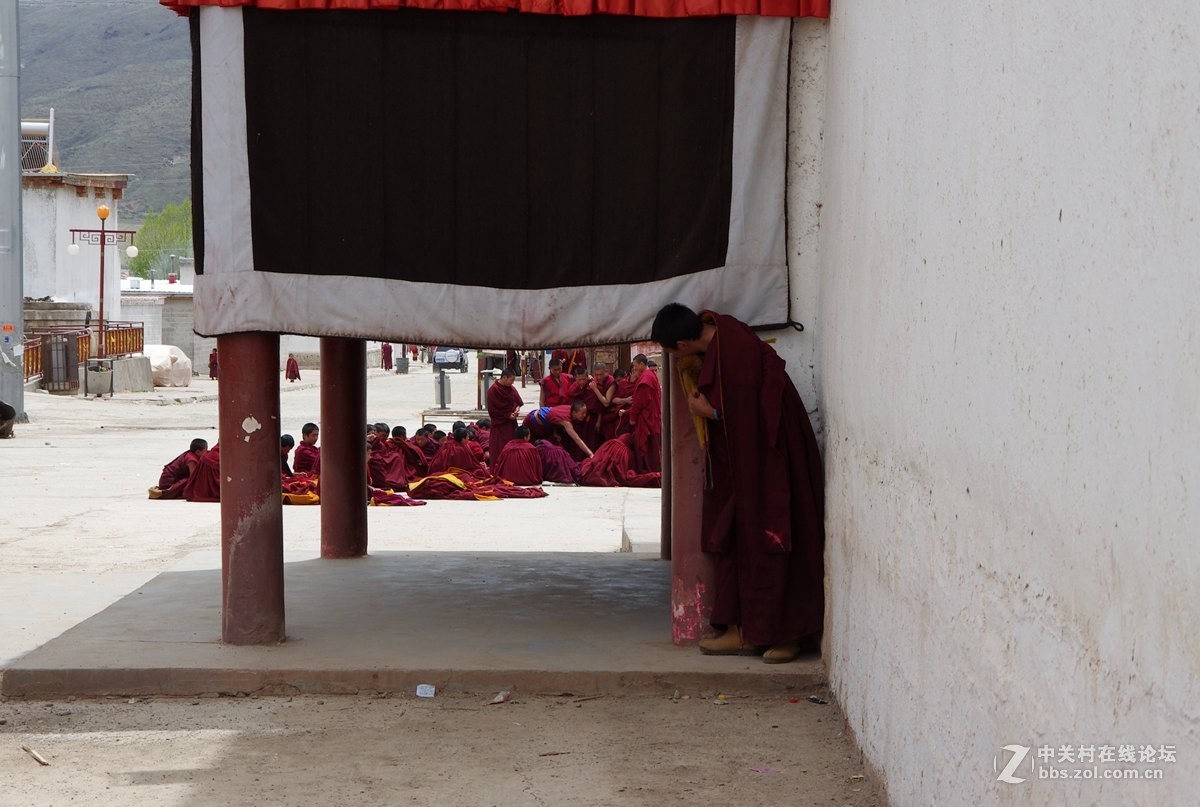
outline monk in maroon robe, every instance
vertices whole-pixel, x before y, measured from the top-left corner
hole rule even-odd
[[[427,474],[428,462],[423,452],[412,444],[407,438],[407,432],[404,426],[397,426],[392,429],[391,436],[388,441],[393,451],[403,455],[408,475],[408,481],[412,481]]]
[[[545,482],[553,482],[569,484],[578,484],[580,477],[580,464],[575,460],[560,446],[549,440],[540,440],[535,444],[541,458],[543,478]]]
[[[202,454],[194,470],[187,480],[183,488],[183,498],[191,502],[220,502],[220,468],[219,443]]]
[[[384,343],[381,347],[381,368],[386,371],[391,371],[393,368],[393,346],[389,343]]]
[[[188,450],[182,453],[163,467],[157,486],[150,489],[150,499],[177,499],[183,497],[183,490],[189,478],[193,474],[208,446],[207,441],[200,438],[192,439]]]
[[[598,409],[594,412],[589,407],[589,418],[594,415],[598,446],[616,436],[618,416],[618,407],[614,406],[612,402],[616,391],[616,383],[614,378],[608,371],[607,365],[602,362],[596,362],[593,366],[593,374],[591,384],[591,388],[599,405]]]
[[[388,440],[376,439],[369,440],[367,456],[369,486],[383,490],[407,491],[410,479],[404,453],[394,449]]]
[[[467,443],[468,433],[465,428],[457,429],[454,436],[446,438],[431,461],[429,467],[430,474],[437,474],[446,472],[452,469],[460,469],[465,471],[487,473],[486,469],[476,460]]]
[[[604,442],[592,457],[581,463],[579,484],[584,486],[625,487],[661,487],[661,473],[657,472],[638,473],[633,467],[633,434],[626,434]]]
[[[537,448],[530,441],[529,429],[523,427],[516,427],[512,441],[507,442],[497,459],[493,460],[492,465],[493,474],[507,482],[518,485],[540,485],[543,481],[543,469],[541,457]]]
[[[285,376],[290,383],[301,379],[300,371],[298,363],[293,354],[289,352],[285,367]]]
[[[572,404],[552,407],[541,407],[526,416],[522,425],[529,429],[534,440],[548,440],[563,445],[572,445],[577,451],[566,450],[574,457],[577,453],[584,458],[591,456],[593,452],[586,444],[575,429],[575,424],[586,419],[587,415],[586,405],[580,400]]]
[[[651,336],[680,361],[680,382],[690,411],[697,420],[705,448],[709,483],[703,492],[701,546],[714,560],[712,623],[725,633],[699,643],[705,654],[748,654],[765,645],[763,660],[769,663],[792,661],[799,653],[804,639],[822,630],[824,605],[823,465],[806,408],[785,369],[785,362],[742,321],[707,310],[699,314],[674,302],[658,312]]]
[[[211,350],[208,361],[209,371],[209,376],[210,380],[214,380],[218,379],[219,371],[219,358],[217,349],[215,348]]]
[[[648,366],[647,358],[640,353],[633,361],[634,390],[628,416],[633,435],[634,469],[639,473],[661,472],[661,446],[662,408],[661,387],[655,371]]]
[[[588,447],[594,452],[599,446],[598,429],[599,419],[604,407],[603,400],[595,390],[592,377],[582,368],[577,368],[568,394],[569,401],[573,403],[578,400],[583,402],[587,409],[587,415],[585,419],[575,424],[575,429]],[[583,456],[577,456],[572,452],[576,459],[583,460]]]
[[[549,373],[541,380],[540,400],[539,407],[549,407],[563,405],[569,403],[568,395],[571,381],[571,377],[564,374],[562,368],[562,363],[552,359],[549,368]]]
[[[611,407],[617,410],[618,418],[616,430],[617,434],[632,432],[628,419],[628,409],[631,404],[635,383],[629,376],[628,370],[621,368],[617,368],[613,372],[614,387],[611,402]]]
[[[319,448],[316,444],[319,438],[319,427],[314,423],[305,423],[302,429],[302,436],[300,444],[296,446],[294,453],[293,470],[295,474],[307,473],[316,475],[320,473],[320,457]]]
[[[506,366],[499,378],[489,387],[486,399],[486,406],[491,425],[489,436],[489,452],[492,463],[498,458],[507,442],[511,440],[518,425],[519,411],[524,402],[515,385],[515,368]]]

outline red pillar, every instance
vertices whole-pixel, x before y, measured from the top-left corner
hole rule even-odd
[[[219,394],[222,548],[222,640],[230,645],[277,644],[285,639],[283,575],[283,531],[279,448],[280,435],[278,370],[280,341],[276,333],[242,333],[218,337],[218,350],[222,360]]]
[[[673,362],[669,353],[664,351],[662,355],[663,366],[660,381],[662,393],[662,416],[661,477],[662,483],[661,498],[660,559],[672,560],[672,492],[673,488],[672,469],[673,434],[670,414],[673,395],[672,377],[674,373]]]
[[[669,511],[670,515],[672,580],[672,633],[675,644],[693,644],[708,631],[712,604],[712,563],[700,548],[701,507],[704,478],[704,460],[685,398],[676,386],[673,367],[669,365],[662,385],[672,385],[671,391],[663,396],[669,401],[668,409],[670,441],[670,480],[664,483],[664,496],[670,496]]]
[[[363,340],[327,337],[321,339],[321,487],[321,557],[326,558],[362,557],[367,553],[367,505],[366,434],[366,344]]]

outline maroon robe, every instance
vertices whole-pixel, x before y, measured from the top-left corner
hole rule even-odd
[[[745,642],[758,645],[774,645],[814,634],[822,630],[824,603],[823,465],[806,408],[785,369],[785,362],[745,324],[730,316],[703,311],[703,320],[716,324],[717,332],[704,355],[698,382],[699,389],[720,412],[721,420],[708,422],[707,462],[712,485],[703,491],[701,546],[714,560],[714,602],[711,620],[716,625],[740,624]]]
[[[218,378],[219,370],[219,360],[217,351],[213,349],[210,353],[208,364],[209,368],[209,375],[210,379],[214,380]]]
[[[512,440],[507,443],[497,459],[493,459],[492,466],[494,475],[515,485],[540,485],[543,481],[543,470],[541,456],[536,446],[526,440]]]
[[[192,502],[220,502],[220,461],[218,444],[202,454],[195,469],[189,477],[183,488],[183,498]]]
[[[633,393],[636,385],[626,377],[619,380],[615,380],[616,388],[614,395],[614,400],[619,399],[632,399]],[[614,408],[618,410],[617,434],[628,433],[632,431],[627,412],[622,416],[619,411],[622,407],[614,404]],[[623,408],[627,408],[632,404],[625,404]]]
[[[661,439],[662,417],[661,387],[656,374],[648,367],[640,375],[634,387],[633,400],[629,412],[629,421],[633,431],[634,468],[638,473],[661,472]]]
[[[389,343],[384,343],[381,348],[381,365],[383,370],[390,371],[393,369],[393,346]]]
[[[499,457],[505,445],[512,439],[518,420],[512,417],[513,413],[523,405],[523,401],[515,385],[505,386],[494,382],[489,388],[486,399],[486,406],[491,425],[489,436],[489,455],[492,463]]]
[[[548,374],[542,379],[541,384],[542,397],[541,406],[558,406],[569,402],[569,391],[572,379],[564,373],[560,373],[556,380],[553,374]]]
[[[189,450],[182,453],[163,467],[157,486],[161,490],[165,491],[186,480],[191,472],[191,464],[198,462],[196,455]]]
[[[475,458],[469,447],[465,444],[448,437],[439,448],[429,465],[429,474],[439,474],[455,468],[473,472],[486,472]]]
[[[297,474],[303,473],[314,474],[320,474],[320,458],[319,447],[306,443],[302,441],[295,446],[293,458],[293,472]]]
[[[580,485],[612,487],[618,486],[631,487],[661,487],[661,472],[638,473],[633,469],[632,435],[627,434],[605,442],[592,457],[585,460],[580,466]]]
[[[572,383],[569,389],[569,402],[573,403],[577,400],[583,401],[587,408],[588,415],[585,421],[574,422],[574,428],[586,445],[593,451],[598,448],[600,443],[598,425],[600,416],[605,408],[599,397],[590,387],[592,378],[588,375],[584,380]],[[578,454],[578,446],[573,453],[580,461],[586,457]]]
[[[606,406],[598,399],[599,407],[596,423],[598,442],[602,444],[616,436],[619,407],[611,404]],[[606,397],[608,393],[614,386],[616,381],[613,376],[606,374],[603,381],[597,380],[597,387],[602,397]]]
[[[301,378],[300,372],[297,359],[289,358],[286,363],[286,378],[290,381],[300,380]]]
[[[368,455],[368,472],[370,484],[374,487],[386,490],[401,491],[407,491],[409,482],[409,475],[404,453],[394,449],[388,445],[388,441],[378,441]]]
[[[548,440],[541,440],[536,444],[542,463],[544,481],[574,484],[579,482],[580,475],[579,463],[575,460],[560,446]]]
[[[397,440],[389,437],[389,442],[393,445],[393,449],[397,452],[403,454],[408,472],[408,478],[410,482],[427,474],[428,470],[428,460],[420,448],[406,440]]]

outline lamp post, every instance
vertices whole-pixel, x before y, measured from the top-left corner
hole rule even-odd
[[[106,358],[106,323],[104,313],[105,257],[105,247],[123,243],[129,243],[126,252],[129,258],[137,257],[138,249],[133,243],[136,230],[108,230],[105,225],[111,210],[104,204],[98,206],[96,211],[101,223],[100,229],[81,229],[73,228],[69,230],[72,235],[72,243],[68,247],[68,254],[72,256],[78,255],[80,250],[77,240],[82,243],[98,245],[100,249],[99,333],[99,358]]]

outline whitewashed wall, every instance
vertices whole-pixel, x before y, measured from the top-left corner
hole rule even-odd
[[[829,23],[820,227],[817,364],[828,477],[829,591],[826,648],[832,683],[867,758],[883,772],[894,804],[1195,804],[1200,746],[1200,259],[1200,5],[1190,0],[1145,3],[1069,0],[1032,6],[999,0],[843,0]],[[993,762],[1004,745],[1175,745],[1162,781],[998,781]]]
[[[99,229],[100,223],[95,211],[99,204],[107,204],[113,211],[106,224],[107,229],[122,229],[118,209],[120,204],[109,198],[97,199],[90,195],[79,197],[74,186],[62,185],[53,187],[22,188],[22,214],[24,281],[24,296],[36,298],[49,296],[60,301],[90,303],[98,313],[100,278],[100,246],[81,244],[79,256],[69,256],[66,248],[71,242],[70,228]],[[109,320],[123,320],[120,302],[120,271],[125,247],[109,246],[105,255],[105,317]]]

